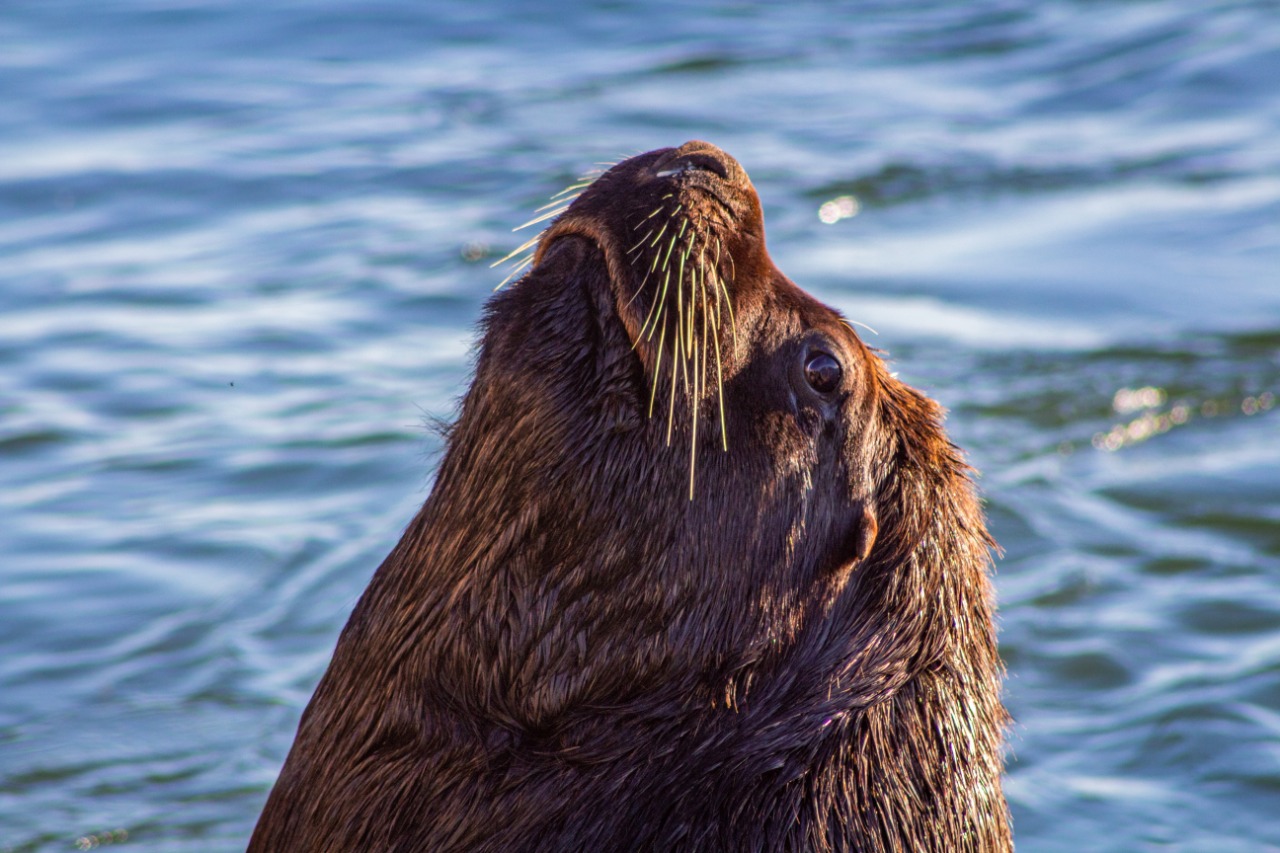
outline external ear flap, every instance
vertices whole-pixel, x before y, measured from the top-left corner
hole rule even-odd
[[[870,555],[878,534],[878,522],[874,512],[869,503],[863,501],[855,542],[855,556],[858,561],[863,561]]]

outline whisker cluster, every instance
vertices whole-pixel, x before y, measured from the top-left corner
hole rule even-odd
[[[669,446],[673,436],[676,394],[682,391],[689,401],[690,423],[689,497],[694,495],[699,414],[710,380],[715,380],[722,449],[728,450],[723,387],[724,363],[721,332],[727,324],[736,341],[736,328],[729,286],[721,272],[721,256],[728,258],[717,236],[693,225],[684,206],[670,194],[662,198],[658,207],[634,226],[633,231],[642,234],[626,253],[640,283],[631,301],[648,288],[652,293],[650,308],[634,345],[657,340],[648,415],[651,419],[658,404],[658,390],[665,365],[669,378],[666,442]]]
[[[605,171],[613,164],[599,164],[600,168],[592,170],[567,187],[552,195],[548,203],[541,206],[535,210],[535,217],[513,229],[513,233],[538,224],[551,221],[566,211],[575,200]],[[509,262],[514,262],[506,277],[493,289],[498,290],[522,275],[532,262],[536,248],[546,232],[546,227],[506,255],[490,265],[492,269]]]
[[[700,408],[711,380],[715,383],[722,449],[728,451],[723,381],[724,367],[721,330],[727,326],[736,344],[737,332],[730,291],[733,275],[733,259],[712,231],[703,232],[693,224],[683,204],[671,193],[662,197],[658,206],[632,227],[637,239],[625,252],[640,283],[626,305],[630,307],[648,287],[653,291],[649,310],[633,348],[643,340],[650,343],[657,337],[648,415],[651,419],[658,405],[658,391],[664,367],[669,374],[666,441],[669,447],[673,438],[676,395],[682,392],[689,401],[690,418],[689,497],[694,495]],[[594,169],[554,195],[535,211],[536,215],[512,232],[555,220],[612,164],[597,164],[602,168]],[[490,266],[513,263],[505,278],[493,289],[498,290],[522,275],[531,264],[537,247],[546,233],[546,227]],[[728,268],[727,280],[722,271],[722,257]]]

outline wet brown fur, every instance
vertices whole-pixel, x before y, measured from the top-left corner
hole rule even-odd
[[[375,575],[344,630],[250,844],[250,851],[1003,850],[1012,847],[1001,785],[1003,711],[988,578],[990,541],[962,458],[943,433],[939,406],[896,380],[837,313],[812,299],[776,269],[765,250],[760,202],[737,162],[703,142],[625,160],[594,182],[542,237],[530,273],[490,301],[476,371],[430,497]],[[634,249],[652,220],[681,220],[694,246],[721,250],[700,274],[723,288],[662,292],[650,274],[653,247]],[[827,351],[844,367],[839,389],[822,395],[805,383],[805,358]]]

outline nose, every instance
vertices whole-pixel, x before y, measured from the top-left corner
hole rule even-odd
[[[657,177],[670,177],[687,171],[698,170],[711,173],[731,184],[740,186],[747,183],[746,173],[734,158],[714,145],[700,140],[692,140],[676,148],[670,150],[656,161],[651,168]]]

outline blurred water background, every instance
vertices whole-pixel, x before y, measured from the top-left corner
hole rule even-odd
[[[703,137],[741,160],[763,197],[772,254],[792,279],[876,331],[902,376],[951,408],[950,430],[981,470],[994,532],[1006,550],[998,575],[1008,703],[1014,715],[1007,788],[1023,851],[1280,851],[1280,216],[1280,7],[1273,1],[978,0],[974,2],[751,3],[128,0],[3,0],[0,20],[0,852],[122,848],[203,852],[242,849],[339,630],[372,572],[429,490],[439,442],[426,421],[450,415],[467,382],[474,322],[501,273],[489,264],[523,240],[510,230],[592,164]]]

